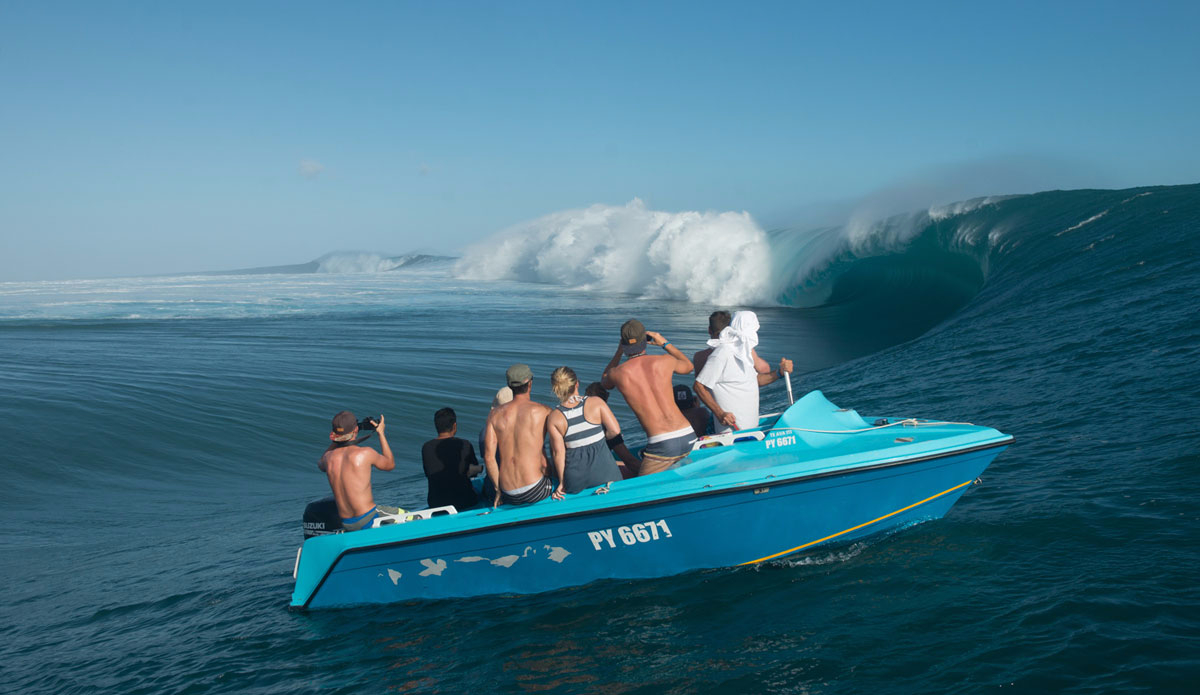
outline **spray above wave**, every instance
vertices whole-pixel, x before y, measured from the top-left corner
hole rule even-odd
[[[598,290],[726,305],[758,305],[772,303],[772,290],[769,277],[771,252],[768,237],[747,212],[666,212],[649,210],[639,198],[623,206],[596,205],[583,209],[558,212],[518,225],[469,248],[454,269],[459,277],[488,280],[511,280],[556,284],[586,290]]]

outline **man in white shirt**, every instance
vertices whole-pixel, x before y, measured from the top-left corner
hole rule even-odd
[[[715,312],[710,318],[710,349],[697,354],[695,362],[698,370],[694,385],[696,394],[713,413],[715,433],[757,427],[759,419],[759,387],[773,382],[793,369],[792,361],[782,358],[778,370],[774,370],[755,352],[759,325],[756,315],[750,311],[738,311],[726,322],[727,312]]]

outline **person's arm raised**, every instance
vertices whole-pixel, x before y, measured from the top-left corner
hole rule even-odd
[[[786,358],[781,358],[779,369],[772,370],[765,373],[760,372],[757,376],[757,382],[760,387],[767,385],[776,381],[781,378],[784,373],[789,373],[793,371],[792,361]]]
[[[686,355],[676,347],[667,341],[660,333],[652,331],[646,331],[647,338],[651,343],[664,349],[675,361],[673,371],[677,374],[688,374],[693,372],[693,363]]]
[[[757,384],[760,388],[770,384],[782,377],[778,372],[773,370],[767,362],[757,354],[756,350],[752,350],[753,359],[756,372]]]
[[[752,355],[754,363],[755,372],[762,374],[768,373],[772,371],[772,369],[768,362],[759,356],[756,350],[752,350]]]
[[[600,382],[603,388],[610,390],[615,388],[615,383],[609,375],[610,371],[616,367],[620,362],[621,357],[623,350],[623,345],[619,342],[616,350],[610,361],[606,366],[602,374]]]
[[[381,448],[381,453],[372,464],[381,471],[390,471],[394,469],[395,465],[394,457],[387,440],[385,433],[385,423],[382,413],[376,428],[376,433],[379,439]]]

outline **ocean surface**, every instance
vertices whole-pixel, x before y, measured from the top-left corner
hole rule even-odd
[[[762,229],[744,213],[656,213],[638,202],[557,213],[496,235],[452,259],[338,253],[311,263],[237,273],[0,284],[0,436],[4,438],[0,515],[0,693],[308,693],[460,692],[753,693],[1195,692],[1200,665],[1200,185],[999,197],[823,229]],[[751,568],[719,569],[648,581],[605,581],[549,594],[438,601],[309,613],[288,610],[303,506],[328,493],[317,463],[333,412],[385,413],[398,468],[375,476],[376,498],[411,509],[425,506],[419,446],[433,435],[432,413],[451,405],[465,437],[474,438],[510,362],[534,367],[536,399],[550,403],[549,373],[564,363],[593,381],[611,356],[621,322],[635,316],[688,352],[703,347],[708,312],[750,307],[759,311],[762,356],[795,359],[797,393],[820,388],[833,402],[868,413],[975,422],[1017,437],[944,519]],[[612,401],[632,443],[643,441],[631,414],[617,395]],[[764,413],[787,405],[779,382],[763,390]]]

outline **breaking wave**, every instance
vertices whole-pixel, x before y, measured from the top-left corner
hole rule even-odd
[[[667,212],[651,210],[637,198],[623,206],[600,205],[554,213],[503,231],[468,249],[453,269],[459,277],[544,283],[584,290],[626,293],[643,298],[665,298],[728,308],[780,306],[801,309],[821,322],[834,322],[864,334],[861,342],[873,335],[890,344],[920,334],[967,306],[987,284],[1024,282],[1030,277],[1052,277],[1057,265],[1112,238],[1117,231],[1164,213],[1166,197],[1190,199],[1200,187],[1184,186],[1103,191],[1079,190],[980,198],[877,219],[865,211],[851,215],[841,226],[765,230],[746,212]]]
[[[409,254],[397,256],[389,256],[366,252],[333,252],[313,261],[316,265],[314,272],[329,274],[368,274],[404,270],[413,270],[424,267],[439,267],[453,260],[449,257],[425,254]]]
[[[648,297],[681,299],[714,304],[769,304],[772,290],[767,272],[771,254],[769,237],[746,212],[665,212],[650,210],[637,198],[624,206],[599,205],[554,213],[508,229],[468,249],[455,268],[460,277],[490,280],[512,280],[557,284],[585,290],[627,293]]]
[[[881,220],[853,216],[845,225],[805,230],[793,229],[763,230],[747,212],[666,212],[650,210],[637,198],[624,206],[599,205],[554,213],[507,229],[467,249],[454,271],[460,277],[491,280],[510,280],[554,284],[583,290],[627,293],[647,298],[667,298],[714,305],[815,307],[836,299],[848,273],[864,259],[895,258],[923,234],[946,221],[961,219],[999,199],[982,199]],[[981,240],[968,223],[948,238],[958,254]],[[974,248],[969,254],[977,258],[987,253]],[[977,261],[972,277],[983,273]]]

